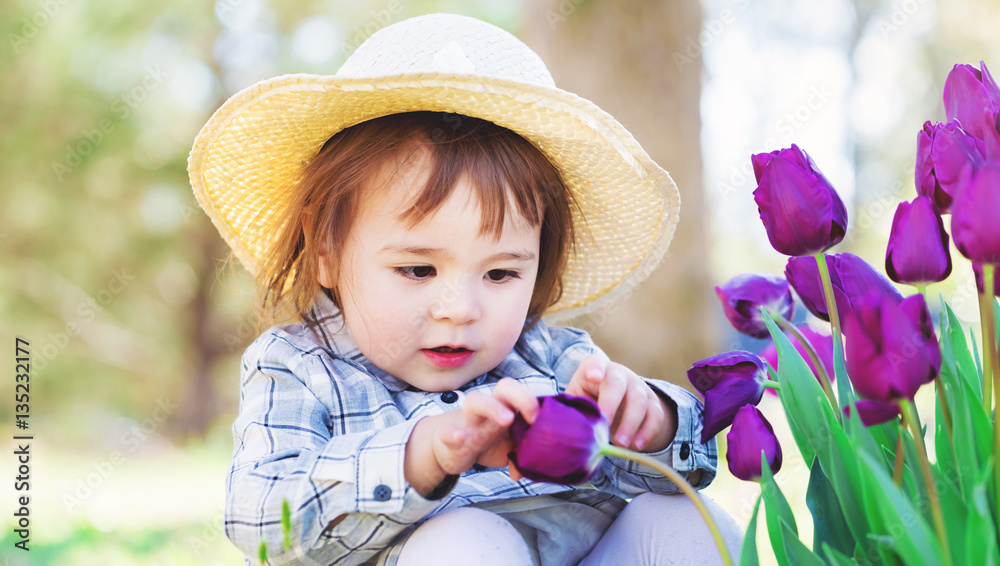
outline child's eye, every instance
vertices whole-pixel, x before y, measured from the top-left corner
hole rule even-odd
[[[422,280],[430,277],[435,274],[435,268],[427,265],[419,265],[417,266],[406,266],[393,268],[395,272],[403,276],[411,279]]]
[[[487,272],[487,277],[490,281],[497,282],[501,282],[510,279],[519,279],[520,275],[516,271],[500,269],[494,269]]]

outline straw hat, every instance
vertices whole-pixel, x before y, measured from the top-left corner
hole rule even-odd
[[[561,300],[545,313],[550,322],[593,311],[614,298],[631,292],[655,267],[666,250],[678,220],[679,192],[667,172],[655,164],[623,126],[589,101],[555,87],[553,79],[540,58],[514,36],[494,26],[469,17],[447,14],[431,14],[402,21],[375,32],[352,54],[335,75],[294,74],[274,77],[246,88],[221,105],[200,132],[189,157],[189,175],[197,200],[245,267],[253,273],[274,235],[263,231],[267,219],[285,210],[288,191],[296,185],[304,168],[328,138],[344,128],[384,115],[418,110],[456,113],[484,119],[520,134],[544,153],[561,171],[585,218],[573,218],[579,236],[575,253],[567,261]]]

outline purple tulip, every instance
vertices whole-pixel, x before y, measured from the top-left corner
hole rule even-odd
[[[833,339],[830,333],[817,332],[806,323],[795,326],[802,334],[814,349],[829,378],[833,381],[835,377],[833,369]],[[779,362],[776,347],[773,341],[760,352],[760,356],[766,361],[777,371]],[[786,336],[795,348],[804,359],[815,376],[820,379],[813,362],[795,336],[786,332]],[[768,392],[778,393],[774,389],[767,389]]]
[[[866,426],[872,426],[888,422],[897,418],[900,413],[900,408],[898,403],[892,402],[887,403],[878,401],[861,399],[856,401],[858,412],[862,422]],[[851,417],[851,405],[843,408],[844,414]]]
[[[687,372],[688,379],[705,397],[705,406],[701,442],[705,443],[732,423],[738,409],[747,403],[756,405],[762,397],[767,377],[767,369],[765,361],[755,354],[745,351],[732,351],[713,356],[695,363]]]
[[[746,481],[758,481],[762,476],[762,463],[761,452],[764,453],[772,473],[776,473],[780,470],[782,462],[781,448],[770,424],[757,407],[747,404],[738,410],[731,429],[727,436],[727,450],[726,455],[730,471],[736,477]]]
[[[979,172],[973,175],[969,173],[963,176],[964,180],[952,207],[952,218],[951,227],[955,245],[964,256],[976,263],[1000,264],[1000,199],[1000,160],[986,163]]]
[[[571,485],[581,483],[589,479],[596,470],[602,459],[601,448],[608,443],[610,436],[608,421],[601,413],[597,404],[589,398],[563,394],[538,397],[540,408],[533,424],[529,425],[518,412],[510,428],[513,449],[509,454],[509,458],[523,476],[536,481]]]
[[[742,333],[755,338],[766,338],[769,333],[760,311],[761,307],[786,319],[791,319],[794,311],[794,302],[787,280],[777,276],[761,274],[741,274],[731,279],[723,285],[714,288],[721,301],[726,318],[735,329]]]
[[[912,399],[920,386],[933,380],[941,368],[941,355],[929,313],[923,295],[913,295],[899,302],[872,294],[856,304],[844,324],[846,365],[850,379],[858,393],[865,398],[886,403],[902,398]]]
[[[934,209],[931,199],[925,196],[919,196],[911,203],[903,202],[898,205],[893,220],[886,253],[885,266],[889,278],[898,283],[921,285],[945,280],[953,270],[949,250],[949,238],[941,218]]]
[[[853,304],[868,293],[873,291],[884,297],[890,297],[898,301],[902,301],[902,296],[889,280],[860,257],[850,253],[827,254],[826,259],[838,311],[842,320],[851,309]],[[813,257],[791,257],[787,263],[785,273],[786,277],[808,310],[818,318],[829,321],[829,316],[817,264]]]
[[[925,122],[922,131],[918,133],[918,139],[915,172],[915,182],[918,194],[932,198],[936,211],[943,214],[949,211],[964,169],[971,166],[974,171],[981,167],[984,161],[985,146],[981,140],[970,135],[954,121],[946,123],[935,123]]]
[[[964,130],[985,142],[985,156],[992,159],[1000,158],[1000,135],[997,131],[996,117],[1000,107],[1000,89],[990,74],[984,62],[981,61],[979,70],[970,65],[962,64],[955,65],[946,80],[944,88],[944,103],[947,120],[958,120]]]
[[[772,247],[780,253],[791,256],[804,256],[827,250],[842,240],[847,230],[847,211],[840,197],[809,156],[793,143],[791,148],[753,155],[751,159],[758,185],[753,194]]]
[[[977,291],[980,295],[984,293],[984,277],[982,265],[974,262],[973,268],[976,281]],[[1000,296],[1000,277],[995,273],[994,280],[994,296]]]

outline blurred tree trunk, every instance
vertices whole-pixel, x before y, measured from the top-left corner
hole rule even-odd
[[[198,285],[196,293],[187,307],[188,317],[185,334],[191,338],[187,348],[190,372],[183,395],[178,427],[184,435],[195,435],[200,438],[204,438],[212,421],[219,412],[219,395],[212,380],[212,370],[218,357],[225,353],[214,319],[211,292],[219,277],[215,258],[225,257],[227,247],[209,222],[201,221],[198,228],[189,231],[189,236],[193,241],[188,248],[198,253],[191,258],[191,264],[197,273]]]
[[[620,121],[658,164],[667,169],[681,191],[681,212],[678,227],[669,249],[658,269],[629,297],[612,306],[606,316],[581,317],[572,324],[592,331],[594,340],[614,359],[640,374],[689,386],[685,373],[692,363],[711,354],[715,343],[712,332],[718,325],[711,318],[710,302],[714,296],[708,274],[707,250],[700,142],[700,102],[702,62],[697,38],[702,24],[702,8],[698,0],[679,0],[668,2],[624,0],[528,0],[522,38],[544,59],[559,87],[589,99]]]

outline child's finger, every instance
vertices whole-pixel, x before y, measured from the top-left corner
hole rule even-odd
[[[649,402],[649,408],[643,421],[638,431],[633,439],[633,444],[637,450],[643,451],[662,429],[666,420],[663,407],[654,393],[654,402]]]
[[[492,396],[477,392],[470,392],[462,409],[466,412],[466,426],[478,427],[487,426],[491,428],[505,428],[513,422],[514,412],[502,402]]]
[[[610,362],[607,357],[599,354],[593,354],[583,359],[572,377],[565,392],[572,395],[586,396],[597,400],[600,391],[600,387],[607,373]]]
[[[627,389],[622,407],[621,417],[614,433],[614,443],[622,447],[628,448],[631,444],[649,409],[650,397],[655,395],[644,382],[638,379],[628,380]]]
[[[493,397],[516,411],[520,412],[523,417],[529,424],[533,423],[539,409],[539,405],[536,396],[532,394],[524,384],[512,378],[503,378],[497,384],[493,391]]]
[[[597,401],[599,407],[601,411],[611,424],[614,425],[620,407],[627,391],[628,385],[628,381],[627,377],[617,365],[613,365],[609,370],[600,385]]]
[[[441,436],[440,437],[445,446],[453,450],[459,449],[463,447],[467,439],[467,434],[462,428],[454,425],[446,425],[441,432]]]

